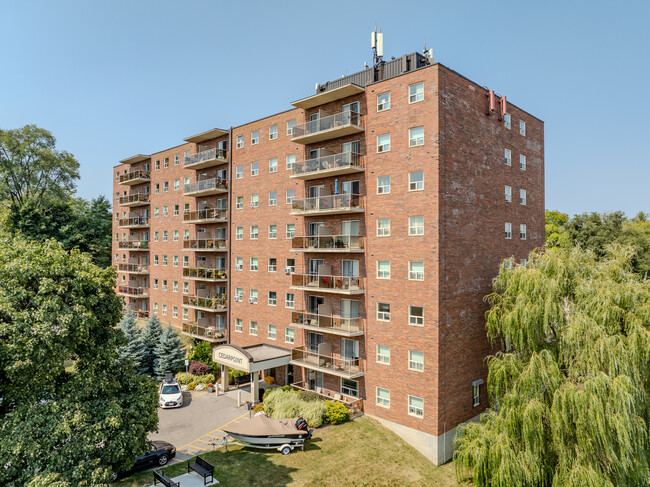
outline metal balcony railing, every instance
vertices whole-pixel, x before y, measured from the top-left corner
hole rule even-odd
[[[223,251],[227,250],[226,245],[226,239],[192,239],[190,240],[183,240],[183,248],[189,250],[219,251]]]
[[[195,165],[215,160],[226,160],[227,156],[227,151],[223,149],[212,148],[212,149],[205,150],[197,153],[190,156],[186,156],[184,160],[184,167]]]
[[[292,323],[299,326],[312,327],[326,332],[330,330],[347,334],[362,334],[364,331],[365,319],[360,317],[343,317],[335,315],[330,316],[298,310],[292,312]]]
[[[184,194],[187,195],[194,193],[200,193],[214,190],[217,191],[221,190],[223,191],[227,191],[227,182],[225,179],[214,178],[187,184],[184,185]]]
[[[363,250],[364,246],[364,237],[359,235],[321,235],[317,236],[296,236],[292,238],[292,250],[312,250],[339,251],[344,252],[352,250]]]
[[[135,314],[138,318],[148,318],[149,316],[149,312],[148,310],[144,310],[134,307],[131,305],[123,307],[123,312],[125,313],[129,311],[130,311]]]
[[[291,362],[298,365],[331,373],[336,375],[353,378],[363,375],[362,362],[361,358],[349,358],[338,355],[322,355],[312,351],[305,346],[293,348]]]
[[[146,250],[150,249],[149,248],[149,240],[134,240],[132,241],[123,241],[119,242],[118,248],[121,249]]]
[[[148,288],[141,287],[118,286],[118,293],[127,295],[132,296],[148,297]]]
[[[183,304],[185,305],[209,309],[214,310],[225,310],[227,305],[227,300],[225,296],[217,297],[204,297],[193,295],[183,295]]]
[[[364,205],[363,197],[356,194],[341,194],[337,195],[323,196],[293,200],[291,213],[295,215],[313,213],[326,213],[349,212],[363,211]]]
[[[210,221],[227,220],[227,210],[223,209],[213,208],[215,209],[205,209],[192,211],[188,211],[184,213],[183,218],[184,222],[197,221]]]
[[[363,292],[365,288],[365,278],[356,277],[307,274],[295,274],[291,274],[293,287],[310,288],[308,289],[347,293],[352,292]]]
[[[127,173],[120,175],[119,181],[122,185],[130,182],[137,181],[147,182],[150,181],[150,173],[147,171],[138,170]]]
[[[136,264],[120,263],[118,266],[118,270],[122,272],[145,273],[149,272],[149,265]]]
[[[314,159],[307,160],[294,163],[292,170],[292,177],[312,175],[336,171],[337,172],[347,169],[362,170],[364,166],[363,158],[360,154],[351,152],[330,155]]]
[[[149,226],[149,219],[145,217],[133,217],[127,218],[120,219],[118,223],[120,227],[132,227],[145,226]]]
[[[189,278],[199,280],[203,279],[208,280],[226,280],[228,277],[226,268],[208,268],[198,267],[196,268],[183,268],[183,276]]]
[[[119,205],[125,205],[133,203],[150,203],[150,197],[149,193],[133,193],[135,194],[130,194],[126,196],[121,196],[119,199]]]
[[[324,117],[298,125],[294,126],[293,138],[295,139],[304,136],[309,135],[350,125],[361,126],[361,117],[360,113],[351,111],[346,111],[329,116]]]

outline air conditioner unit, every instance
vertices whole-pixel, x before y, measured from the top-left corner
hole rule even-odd
[[[250,205],[251,208],[254,208],[255,206],[254,202],[253,204],[252,202]]]
[[[248,301],[250,304],[254,304],[256,303],[256,299],[252,297],[251,296],[248,300]]]
[[[242,270],[242,268],[243,266],[238,264],[236,265],[235,266],[235,270]]]
[[[291,267],[288,267],[284,268],[284,273],[286,274],[290,274],[292,272],[292,268]]]
[[[241,301],[241,296],[237,295],[234,296],[234,301],[237,302]]]

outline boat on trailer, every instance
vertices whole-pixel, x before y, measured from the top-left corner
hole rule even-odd
[[[271,419],[264,415],[260,415],[240,423],[234,423],[222,429],[227,435],[224,439],[224,446],[233,445],[237,445],[268,449],[276,449],[284,454],[289,454],[295,447],[301,447],[304,451],[304,442],[312,437],[313,430],[309,430],[306,422],[303,418],[281,419]]]

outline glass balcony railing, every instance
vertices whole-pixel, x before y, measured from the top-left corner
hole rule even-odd
[[[364,171],[364,165],[363,157],[360,154],[349,152],[325,156],[294,163],[291,176],[295,178],[310,179],[314,179],[320,177],[325,177],[329,174],[343,174]]]
[[[119,206],[136,206],[148,204],[150,203],[150,197],[149,193],[136,193],[125,196],[121,196],[119,199]]]
[[[204,168],[222,162],[227,162],[227,151],[222,149],[213,148],[211,149],[202,151],[184,158],[184,168]]]
[[[149,240],[134,240],[132,241],[123,241],[119,242],[118,249],[142,250],[149,250]]]
[[[118,271],[122,272],[133,273],[149,273],[149,265],[137,264],[120,263],[118,266]]]
[[[148,318],[149,316],[149,311],[138,308],[131,304],[123,308],[123,312],[126,313],[130,311],[135,314],[138,318]]]
[[[150,173],[147,171],[137,170],[128,173],[120,175],[119,180],[120,184],[139,184],[145,182],[150,182]]]
[[[307,274],[295,274],[291,274],[292,280],[291,287],[298,288],[303,288],[308,290],[343,293],[348,294],[365,292],[365,278],[356,277]]]
[[[354,251],[362,251],[364,248],[364,237],[357,235],[320,235],[318,236],[296,236],[292,238],[292,250],[333,251],[347,252]]]
[[[210,341],[222,341],[226,339],[226,328],[215,325],[202,325],[196,322],[184,322],[182,325],[182,333],[193,337]]]
[[[144,227],[149,226],[149,219],[145,217],[132,217],[130,218],[126,218],[120,219],[118,223],[120,227]]]
[[[225,310],[227,305],[227,300],[225,296],[217,297],[204,297],[192,295],[183,295],[183,304],[189,306],[212,310]]]
[[[317,329],[324,332],[330,331],[338,334],[351,336],[364,334],[364,329],[365,319],[358,317],[343,317],[335,315],[324,315],[316,313],[312,313],[305,311],[292,311],[292,323],[297,326],[306,328]]]
[[[347,358],[336,354],[330,355],[322,355],[310,350],[306,347],[297,347],[292,349],[292,354],[291,363],[297,365],[349,378],[358,377],[363,375],[362,362],[360,358]]]
[[[190,279],[199,280],[228,280],[227,270],[224,268],[208,268],[198,267],[196,268],[183,268],[183,276]]]
[[[130,296],[143,297],[148,297],[148,288],[140,287],[118,286],[118,293]]]
[[[361,116],[358,112],[348,111],[343,112],[313,120],[295,126],[292,141],[299,142],[310,143],[351,134],[362,131],[362,121]]]
[[[190,240],[183,240],[183,248],[190,251],[227,251],[226,243],[226,239],[192,239]]]
[[[199,222],[222,221],[226,221],[227,217],[227,210],[215,208],[216,209],[205,209],[193,211],[188,211],[184,213],[183,218],[184,222]]]
[[[362,196],[355,194],[340,194],[336,195],[323,196],[293,200],[291,214],[295,215],[314,214],[330,214],[352,212],[359,212],[364,211],[364,200]]]
[[[189,195],[196,194],[201,195],[214,194],[223,192],[227,192],[227,181],[223,179],[213,178],[214,179],[209,179],[187,184],[184,185],[184,194]]]

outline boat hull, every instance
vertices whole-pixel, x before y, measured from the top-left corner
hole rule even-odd
[[[287,435],[256,436],[237,434],[223,430],[236,441],[257,445],[276,445],[280,446],[289,443],[305,441],[310,436],[308,432],[304,432]]]

